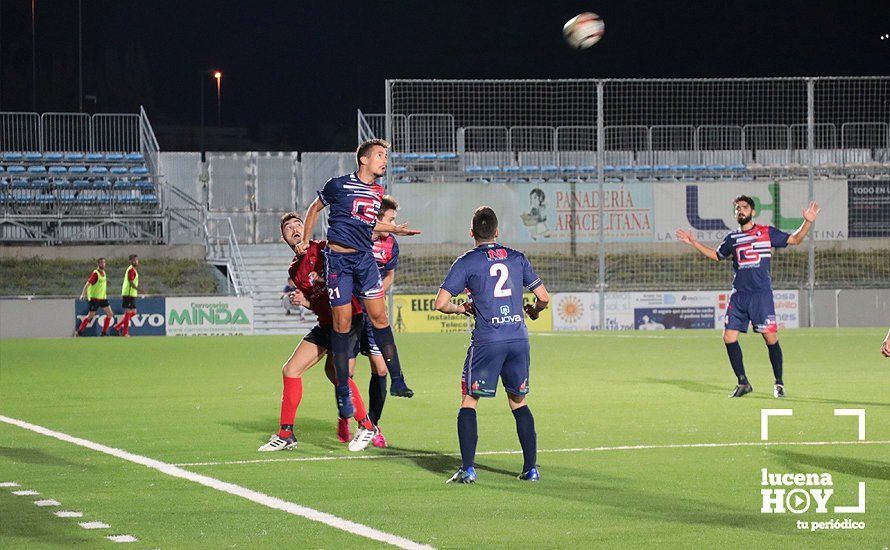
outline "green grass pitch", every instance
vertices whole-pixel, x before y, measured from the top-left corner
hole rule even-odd
[[[887,548],[890,536],[890,364],[878,354],[883,329],[796,330],[782,332],[788,398],[772,399],[772,372],[760,336],[742,337],[746,366],[756,392],[739,400],[726,399],[735,382],[718,332],[544,334],[533,336],[530,405],[537,422],[541,483],[516,481],[521,462],[518,441],[504,395],[480,403],[478,482],[468,487],[444,484],[459,464],[456,428],[460,373],[468,340],[466,335],[398,335],[403,364],[416,397],[409,400],[388,397],[382,425],[392,447],[365,451],[376,459],[358,459],[336,440],[334,395],[320,365],[307,373],[297,421],[298,450],[259,454],[256,450],[277,427],[281,385],[280,368],[298,337],[245,337],[24,340],[0,342],[0,414],[168,463],[343,518],[421,543],[443,548],[522,547],[532,548],[605,547]],[[379,547],[383,544],[110,456],[0,422],[0,482],[16,481],[21,487],[0,489],[0,548],[102,547],[107,534],[128,533],[140,539],[129,546],[152,548],[292,547],[307,548]],[[773,473],[830,473],[834,492],[828,507],[856,505],[858,482],[866,483],[866,513],[761,514],[761,467]],[[866,524],[863,530],[804,531],[797,523],[849,518]],[[769,430],[771,446],[760,445],[760,416],[763,408],[792,408],[793,416],[772,419]],[[84,520],[56,518],[52,509],[34,506],[35,498],[57,499],[64,509],[84,512]],[[833,415],[836,408],[866,409],[866,444],[857,443],[857,418]],[[355,377],[365,393],[369,369],[362,357]],[[94,520],[110,524],[109,530],[84,530],[76,523]],[[13,489],[34,489],[40,497],[15,496]],[[743,446],[682,447],[678,445],[735,443]],[[851,444],[796,445],[792,442],[847,442]]]

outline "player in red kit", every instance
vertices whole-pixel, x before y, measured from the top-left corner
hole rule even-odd
[[[296,412],[302,397],[302,375],[324,357],[330,362],[331,336],[333,320],[324,273],[324,260],[322,252],[327,244],[323,241],[310,241],[309,246],[294,258],[288,270],[288,275],[298,288],[294,293],[294,303],[306,306],[318,316],[318,323],[301,341],[282,368],[283,378],[283,388],[280,419],[280,430],[258,451],[275,451],[296,448],[297,442],[294,432],[294,423]],[[354,410],[354,418],[361,425],[349,445],[350,451],[360,451],[366,448],[377,432],[369,418],[357,386],[350,377],[348,381]],[[292,212],[284,215],[281,220],[282,239],[296,252],[296,244],[302,241],[303,223],[298,214]],[[353,370],[359,335],[364,324],[364,317],[357,299],[353,299],[351,330],[349,334],[351,349],[350,376]]]

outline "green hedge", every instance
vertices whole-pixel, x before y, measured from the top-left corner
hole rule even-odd
[[[79,296],[84,284],[95,266],[95,262],[83,260],[50,260],[36,258],[18,259],[0,258],[0,296],[34,295]],[[210,295],[225,293],[225,286],[217,272],[216,268],[202,261],[187,259],[166,259],[140,258],[140,295],[150,294],[167,296]],[[109,297],[118,295],[128,261],[126,258],[111,258],[107,260],[108,291]]]

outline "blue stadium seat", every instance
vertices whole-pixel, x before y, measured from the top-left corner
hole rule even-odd
[[[53,186],[57,189],[71,189],[75,186],[71,180],[63,178],[53,180]]]
[[[400,158],[407,160],[415,160],[419,159],[419,154],[417,153],[402,153]]]
[[[603,168],[604,172],[612,172],[616,171],[616,167],[612,165],[605,165]]]
[[[69,174],[83,174],[87,173],[87,167],[80,165],[74,165],[76,166],[71,166],[68,170]]]
[[[676,171],[686,171],[690,169],[688,165],[683,164],[679,164],[677,165],[673,165],[671,168]]]
[[[85,160],[88,162],[93,162],[102,161],[104,158],[102,154],[100,153],[87,153],[85,156]]]
[[[146,167],[142,166],[138,166],[130,169],[130,173],[132,174],[139,175],[145,175],[149,174],[149,170]]]
[[[27,171],[30,174],[45,174],[47,171],[46,167],[41,165],[31,165],[33,166],[28,166]]]
[[[55,203],[55,196],[51,194],[42,193],[37,196],[36,201],[42,204],[50,204]]]
[[[127,180],[122,179],[114,182],[112,186],[113,190],[132,190],[136,189],[136,185]]]
[[[597,166],[593,165],[586,165],[579,168],[579,172],[584,173],[593,173],[597,172]]]
[[[539,166],[535,165],[525,165],[520,167],[521,172],[526,173],[528,173],[539,172],[540,170]]]
[[[13,152],[4,152],[3,155],[3,159],[6,161],[18,161],[22,160],[23,157],[21,153]]]
[[[437,154],[435,153],[423,153],[419,154],[419,159],[422,160],[436,160],[437,158]]]
[[[707,166],[698,164],[696,165],[690,165],[689,169],[692,171],[705,171],[708,169]]]
[[[450,160],[455,159],[457,158],[457,154],[452,152],[447,152],[443,153],[437,153],[436,155],[437,159],[442,160]]]
[[[47,190],[50,188],[49,180],[44,179],[36,179],[34,180],[30,180],[28,186],[30,189]]]
[[[124,156],[126,161],[135,162],[144,162],[144,157],[142,153],[130,153]]]
[[[127,174],[128,170],[126,167],[122,166],[115,166],[110,169],[110,173],[120,175],[124,174]]]
[[[66,174],[68,170],[65,166],[55,165],[51,166],[50,165],[48,172],[51,174]]]
[[[67,204],[72,203],[76,201],[76,196],[75,191],[66,189],[59,192],[59,197],[62,203]]]
[[[7,172],[11,174],[22,174],[26,172],[26,170],[24,166],[18,165],[7,166]]]
[[[151,194],[142,195],[139,199],[141,203],[150,205],[158,203],[158,196]]]
[[[399,152],[392,152],[389,154],[389,158],[392,159],[400,159],[402,154]]]
[[[657,171],[669,171],[671,170],[671,166],[665,164],[662,164],[654,166],[654,170]]]
[[[109,190],[112,186],[110,181],[100,179],[98,180],[94,180],[91,184],[91,189],[104,190]]]
[[[742,171],[746,170],[746,166],[743,164],[733,164],[728,166],[728,169],[734,171]]]
[[[651,172],[653,169],[651,165],[638,165],[635,167],[637,172]]]
[[[83,179],[73,180],[73,185],[75,189],[83,190],[84,189],[89,189],[92,187],[92,183],[90,181]]]
[[[494,165],[487,165],[482,167],[483,172],[489,172],[496,173],[501,171],[501,170],[500,166]]]
[[[63,160],[64,156],[62,153],[45,153],[44,156],[44,160],[52,162],[56,162],[61,161]]]
[[[78,162],[84,160],[84,154],[77,152],[68,152],[70,153],[65,153],[64,157],[65,161],[70,162]]]
[[[29,152],[23,154],[23,159],[30,162],[39,161],[43,158],[42,154],[38,152]]]
[[[722,171],[726,170],[726,166],[722,164],[713,164],[707,166],[707,169],[711,171]]]
[[[408,171],[407,167],[403,166],[394,166],[391,171],[394,173],[404,173]]]
[[[560,167],[561,172],[565,173],[576,172],[578,171],[578,167],[574,165],[564,165]]]
[[[511,165],[512,166],[505,166],[502,170],[506,173],[517,173],[521,170],[519,166],[515,166]]]
[[[108,161],[116,162],[123,161],[124,159],[124,155],[120,153],[107,153],[104,158]]]
[[[483,168],[481,166],[475,165],[471,165],[473,166],[467,166],[464,170],[468,173],[475,173],[482,172]]]
[[[28,188],[29,184],[28,180],[19,178],[11,180],[10,185],[11,189],[24,189]]]
[[[95,165],[94,166],[90,166],[89,171],[92,174],[106,174],[108,171],[107,167]]]
[[[5,172],[5,168],[1,165],[0,166],[0,173],[4,173]]]
[[[139,180],[135,182],[135,188],[141,191],[146,192],[153,193],[154,187],[152,183],[148,180]]]
[[[633,165],[617,165],[619,166],[613,168],[619,172],[626,172],[635,171],[636,167]],[[608,171],[608,165],[604,168]]]
[[[558,171],[559,170],[557,166],[555,165],[542,165],[540,169],[542,171],[540,172],[550,173],[554,173]]]

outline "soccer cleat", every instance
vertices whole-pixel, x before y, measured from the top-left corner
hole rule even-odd
[[[352,437],[352,435],[350,431],[349,420],[348,418],[338,418],[337,436],[339,441],[342,443],[346,443],[350,441]]]
[[[729,398],[738,398],[743,396],[753,391],[753,387],[749,384],[738,384],[730,395]]]
[[[517,476],[517,479],[525,481],[539,481],[540,479],[539,473],[536,467],[534,467],[529,470]]]
[[[401,378],[392,378],[390,389],[390,395],[398,397],[404,397],[409,398],[413,397],[414,393],[406,384],[404,378],[400,377]]]
[[[446,481],[446,484],[454,482],[457,483],[470,484],[475,482],[477,478],[475,470],[473,467],[470,467],[465,470],[462,468],[457,471],[450,479]]]
[[[786,396],[784,386],[783,384],[778,384],[778,383],[774,385],[774,392],[773,394],[775,398],[783,398]]]
[[[387,448],[387,442],[379,427],[376,427],[376,431],[374,436],[372,440],[372,446],[380,448]]]
[[[335,387],[335,395],[338,411],[340,418],[348,419],[354,416],[355,412],[350,389],[348,385],[340,387],[340,386]]]
[[[376,433],[376,429],[360,428],[350,442],[348,447],[350,452],[357,452],[365,450],[369,444],[370,444]]]
[[[282,438],[276,434],[271,436],[270,441],[257,449],[260,452],[276,451],[285,450],[295,449],[298,443],[294,434],[292,434],[286,438]]]

